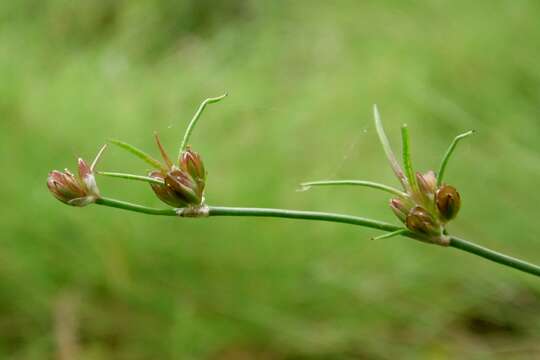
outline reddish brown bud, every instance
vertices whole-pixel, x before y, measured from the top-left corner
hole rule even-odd
[[[198,185],[204,189],[206,177],[206,171],[204,165],[200,156],[197,152],[192,151],[189,146],[182,154],[180,160],[180,169],[184,171],[192,177],[196,181]]]
[[[70,205],[74,205],[71,202],[77,199],[83,198],[87,195],[84,190],[75,177],[66,169],[63,173],[56,170],[52,171],[49,175],[47,181],[47,185],[51,193],[59,200]]]
[[[99,196],[99,192],[96,184],[94,175],[90,168],[82,159],[78,159],[79,167],[79,178],[77,178],[67,169],[63,172],[55,170],[50,173],[47,181],[47,185],[52,194],[59,200],[69,205],[81,207],[94,202]]]
[[[436,195],[436,203],[439,214],[441,218],[445,222],[455,218],[460,209],[461,203],[460,195],[454,187],[446,185],[443,185],[437,190]]]
[[[165,177],[165,184],[180,198],[184,200],[187,204],[194,205],[200,205],[202,201],[202,189],[199,188],[196,182],[190,175],[183,171],[178,169],[174,169],[176,170],[169,171]]]
[[[408,229],[416,233],[428,236],[436,236],[440,235],[441,231],[441,227],[432,215],[426,210],[420,206],[416,206],[411,210],[406,219],[406,225]]]
[[[203,194],[203,188],[200,188],[195,180],[187,173],[180,169],[173,169],[164,175],[159,171],[155,171],[149,174],[149,176],[158,179],[163,180],[164,184],[151,183],[152,188],[160,200],[174,207],[179,207],[196,206],[201,205],[204,199]]]
[[[398,218],[398,219],[404,223],[406,222],[406,219],[408,214],[410,210],[410,207],[406,206],[404,200],[395,198],[397,199],[391,199],[389,204],[391,209]]]
[[[173,190],[168,187],[164,182],[164,178],[163,174],[159,171],[153,171],[147,176],[157,179],[162,180],[164,184],[150,183],[150,184],[154,192],[159,199],[169,205],[175,207],[184,207],[187,205],[182,198],[180,198],[175,194]]]
[[[204,199],[204,193],[206,173],[200,155],[189,148],[183,151],[179,159],[179,167],[173,166],[162,146],[156,134],[156,141],[163,157],[167,165],[159,171],[154,171],[149,174],[150,177],[162,180],[164,184],[151,183],[151,187],[159,199],[171,206],[176,207],[180,207],[197,206],[201,205]]]
[[[95,202],[100,196],[98,187],[95,180],[94,169],[97,163],[106,147],[106,144],[99,151],[91,166],[90,166],[81,158],[78,159],[78,178],[73,175],[70,171],[66,169],[62,172],[55,170],[50,173],[47,180],[47,185],[52,194],[59,200],[69,205],[82,207]]]

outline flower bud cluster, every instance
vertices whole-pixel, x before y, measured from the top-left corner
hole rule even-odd
[[[76,176],[67,169],[62,172],[55,170],[48,174],[47,183],[48,188],[55,198],[66,204],[73,206],[82,207],[95,202],[100,196],[99,190],[96,183],[94,171],[95,166],[106,146],[103,146],[99,152],[91,166],[90,166],[81,158],[78,159],[78,176]]]
[[[188,213],[203,207],[204,203],[204,195],[206,180],[206,171],[200,155],[188,146],[188,142],[195,125],[207,104],[215,103],[223,99],[227,94],[218,97],[206,99],[202,102],[187,128],[180,147],[181,151],[176,164],[172,162],[161,144],[159,138],[156,133],[156,141],[163,160],[164,164],[144,152],[129,144],[118,140],[111,140],[112,143],[128,151],[149,164],[155,169],[146,176],[108,172],[98,172],[101,175],[149,182],[152,189],[159,199],[171,206],[185,208],[190,208]],[[101,198],[96,183],[94,175],[94,168],[105,147],[103,147],[90,167],[81,159],[79,159],[79,177],[75,176],[67,170],[64,172],[54,171],[49,174],[47,182],[48,188],[55,197],[64,203],[75,206],[84,206],[88,204],[97,202],[102,203],[111,199]]]
[[[178,160],[178,166],[171,164],[158,139],[156,138],[161,151],[164,156],[167,166],[161,169],[150,172],[148,176],[162,181],[162,183],[151,183],[151,187],[158,198],[170,206],[177,207],[200,206],[204,201],[204,193],[206,181],[206,171],[201,158],[199,154],[188,147],[182,152]]]
[[[461,202],[460,196],[457,190],[453,187],[445,184],[437,187],[437,180],[434,172],[430,171],[425,174],[416,173],[416,186],[409,191],[406,197],[395,198],[390,200],[390,208],[402,223],[403,222],[410,231],[423,235],[429,238],[438,238],[442,236],[444,231],[444,227],[447,222],[455,218],[460,208]]]

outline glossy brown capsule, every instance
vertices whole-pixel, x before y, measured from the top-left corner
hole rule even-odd
[[[459,192],[453,187],[448,185],[443,185],[437,190],[435,199],[438,211],[440,216],[443,221],[448,221],[456,217],[461,205],[461,200]]]

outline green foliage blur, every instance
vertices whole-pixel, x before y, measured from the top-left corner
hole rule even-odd
[[[538,213],[540,172],[540,2],[531,0],[499,1],[269,1],[241,0],[127,1],[7,0],[0,2],[0,164],[4,174],[0,190],[0,359],[531,359],[540,357],[540,280],[453,249],[430,246],[405,238],[370,241],[379,232],[354,226],[270,219],[216,218],[198,220],[151,217],[98,206],[71,209],[49,195],[44,180],[51,169],[75,168],[78,155],[90,160],[108,138],[122,139],[157,155],[152,133],[156,130],[171,153],[175,154],[187,123],[202,99],[230,92],[226,101],[209,106],[190,141],[209,169],[207,200],[212,205],[275,207],[342,212],[394,222],[386,194],[362,188],[323,188],[297,193],[300,181],[323,179],[366,179],[397,185],[378,142],[372,122],[371,106],[377,102],[394,148],[399,151],[399,126],[408,123],[412,137],[413,165],[419,170],[436,169],[450,141],[459,133],[474,128],[478,134],[461,143],[449,165],[446,180],[460,190],[464,206],[449,231],[480,244],[535,262],[540,262]],[[98,177],[103,195],[156,207],[162,206],[145,184]],[[110,147],[99,169],[144,174],[149,167],[121,149]]]

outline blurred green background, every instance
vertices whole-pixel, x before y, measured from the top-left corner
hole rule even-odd
[[[53,199],[44,183],[51,169],[75,168],[77,155],[90,160],[107,138],[120,138],[157,155],[152,136],[156,130],[171,153],[175,153],[186,125],[202,99],[229,91],[229,98],[208,108],[192,138],[193,147],[203,154],[209,173],[207,200],[212,205],[277,207],[342,212],[396,222],[387,206],[388,195],[367,189],[326,188],[297,193],[299,181],[330,178],[360,178],[397,185],[374,133],[370,106],[378,103],[393,146],[399,149],[399,126],[409,124],[415,165],[421,171],[436,167],[453,136],[473,128],[478,134],[462,143],[448,168],[447,181],[456,186],[464,198],[462,212],[449,231],[472,241],[538,263],[540,259],[538,214],[540,170],[540,3],[536,1],[249,1],[124,1],[8,0],[0,2],[0,162],[4,174],[0,194],[0,359],[531,359],[540,357],[540,282],[535,278],[464,253],[398,238],[377,242],[368,240],[378,232],[348,225],[270,219],[220,218],[197,220],[151,217],[103,207],[70,208]],[[162,206],[145,184],[98,178],[103,195],[153,206]],[[110,147],[99,169],[143,174],[148,166],[119,149]]]

